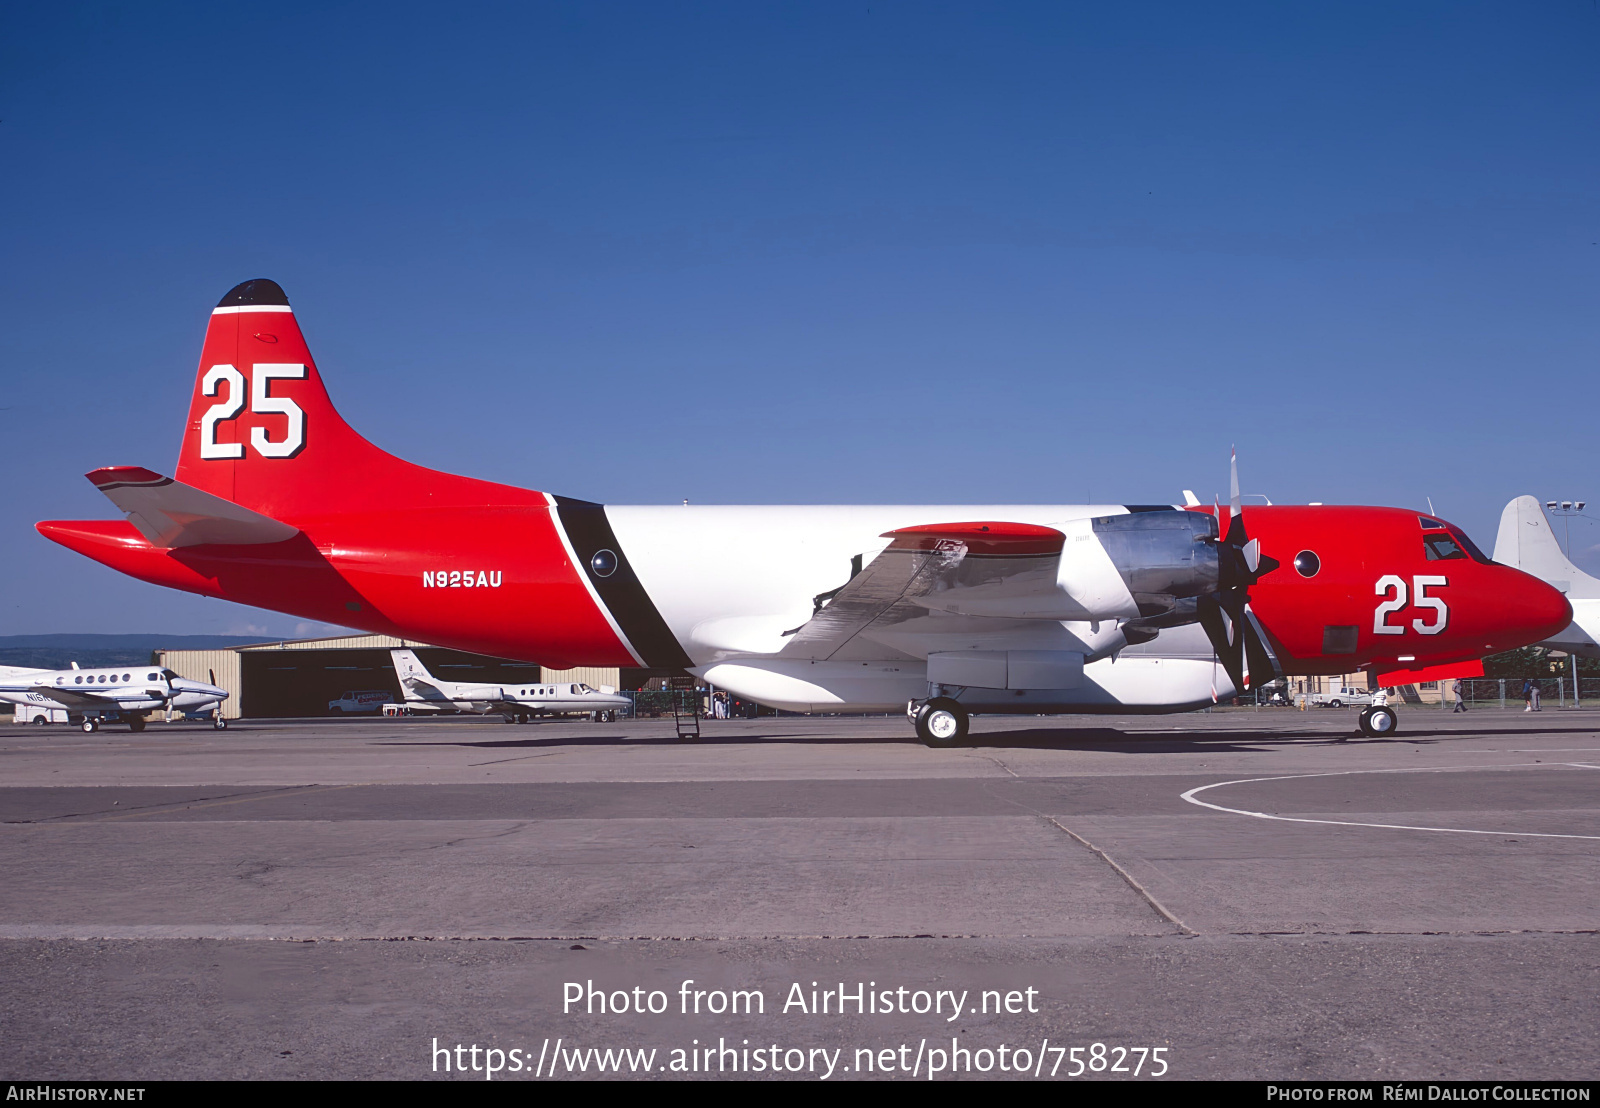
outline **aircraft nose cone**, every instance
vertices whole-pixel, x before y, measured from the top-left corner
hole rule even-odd
[[[1571,623],[1573,612],[1567,597],[1554,587],[1528,574],[1512,570],[1516,580],[1509,582],[1506,591],[1509,599],[1514,601],[1510,608],[1518,614],[1518,631],[1524,631],[1524,643],[1537,642],[1557,635]]]

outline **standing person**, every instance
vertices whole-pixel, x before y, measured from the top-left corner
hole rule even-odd
[[[1452,689],[1455,699],[1455,705],[1451,713],[1467,711],[1464,696],[1464,688],[1462,679],[1456,679],[1453,684]]]
[[[1536,680],[1531,683],[1531,703],[1532,711],[1537,712],[1542,711],[1541,704],[1541,690],[1539,682]]]
[[[1531,712],[1533,709],[1533,690],[1534,686],[1532,680],[1525,678],[1523,685],[1522,691],[1525,701],[1525,712]]]

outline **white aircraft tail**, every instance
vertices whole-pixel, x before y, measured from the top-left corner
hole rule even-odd
[[[411,649],[390,649],[391,657],[404,697],[408,701],[438,700],[447,698],[447,692]]]
[[[1512,500],[1503,510],[1493,557],[1495,561],[1519,569],[1543,580],[1567,595],[1569,599],[1600,599],[1600,581],[1574,566],[1562,551],[1538,499],[1525,495]]]
[[[408,676],[432,681],[432,676],[424,665],[413,651],[409,649],[391,649],[390,653],[397,674],[403,682]]]

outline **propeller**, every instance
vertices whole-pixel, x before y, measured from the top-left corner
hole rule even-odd
[[[1230,455],[1230,507],[1225,527],[1219,504],[1215,506],[1218,522],[1218,591],[1199,598],[1198,616],[1220,662],[1237,691],[1245,691],[1282,675],[1264,632],[1249,603],[1249,590],[1261,577],[1279,566],[1280,562],[1261,553],[1260,541],[1247,536],[1242,510],[1235,449]]]

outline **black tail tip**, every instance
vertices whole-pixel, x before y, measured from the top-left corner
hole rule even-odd
[[[288,306],[289,302],[281,286],[269,279],[253,279],[235,286],[220,300],[217,306],[222,307],[245,305],[279,305]]]

